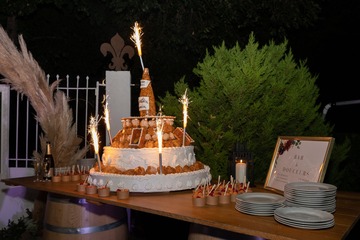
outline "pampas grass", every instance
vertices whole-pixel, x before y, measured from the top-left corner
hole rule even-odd
[[[43,131],[40,137],[41,148],[41,152],[33,152],[34,158],[42,158],[45,152],[45,147],[46,141],[51,141],[52,151],[56,167],[62,167],[76,164],[76,160],[84,158],[87,149],[79,147],[82,139],[77,136],[76,127],[73,122],[72,111],[68,105],[68,101],[63,91],[55,91],[60,81],[58,80],[49,85],[46,80],[45,72],[44,72],[28,50],[22,35],[19,35],[19,39],[20,50],[16,47],[2,27],[0,25],[0,73],[4,78],[0,80],[5,83],[10,84],[11,88],[28,97],[29,101],[36,112],[35,118],[39,123]]]

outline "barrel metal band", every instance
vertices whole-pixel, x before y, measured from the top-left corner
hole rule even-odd
[[[91,233],[100,232],[113,229],[120,226],[128,221],[124,218],[118,221],[111,223],[99,226],[84,227],[78,228],[62,227],[56,226],[46,223],[44,225],[45,229],[54,232],[66,234],[87,234]]]

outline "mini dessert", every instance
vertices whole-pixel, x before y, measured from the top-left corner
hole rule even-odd
[[[71,178],[70,174],[66,173],[67,174],[63,174],[61,177],[61,181],[64,182],[68,182],[72,179]]]
[[[81,182],[77,184],[77,191],[80,192],[86,192],[86,186],[89,185],[85,182]]]
[[[102,187],[99,187],[97,190],[99,197],[106,197],[110,196],[110,188],[106,186]]]
[[[57,182],[61,182],[61,175],[54,175],[52,178],[52,182],[57,183]]]
[[[90,194],[88,195],[92,194],[96,194],[97,192],[97,187],[94,185],[88,185],[85,187],[86,193],[86,194]]]
[[[79,181],[80,179],[80,174],[76,172],[76,173],[71,174],[71,181]]]
[[[118,188],[116,192],[117,194],[117,199],[119,199],[120,200],[129,198],[129,191],[128,189]]]
[[[193,192],[192,199],[193,205],[197,207],[201,207],[205,206],[206,200],[205,191],[205,187],[201,186],[198,186]]]

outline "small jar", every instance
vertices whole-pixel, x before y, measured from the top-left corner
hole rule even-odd
[[[57,182],[61,182],[61,176],[59,175],[54,176],[52,178],[52,182],[59,183]]]
[[[219,204],[229,204],[231,199],[231,195],[229,194],[223,194],[219,196]]]
[[[85,183],[78,183],[77,186],[77,191],[80,192],[85,193],[86,191],[86,186],[89,184]]]
[[[110,188],[108,187],[101,187],[97,189],[97,190],[99,197],[106,197],[110,196]]]
[[[200,207],[201,207],[205,206],[206,200],[206,198],[204,197],[193,197],[192,200],[193,206]]]
[[[116,194],[117,192],[117,199],[118,199],[120,200],[129,198],[129,190],[127,189],[117,189]]]
[[[90,194],[88,195],[92,194],[96,194],[97,192],[97,187],[94,185],[87,185],[85,189],[86,189],[86,194]]]
[[[70,175],[62,175],[61,179],[63,183],[64,182],[69,182],[71,179]]]
[[[218,205],[219,203],[219,196],[215,195],[215,196],[208,195],[207,197],[206,195],[206,204],[209,205]]]
[[[71,175],[71,181],[79,181],[80,179],[80,175],[76,173],[75,173]]]

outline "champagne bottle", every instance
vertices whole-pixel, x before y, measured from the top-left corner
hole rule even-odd
[[[43,178],[46,181],[51,181],[52,177],[54,173],[54,161],[52,153],[51,148],[50,142],[46,142],[46,152],[44,157],[43,166],[44,171]]]
[[[146,116],[155,116],[156,114],[155,99],[151,83],[151,79],[149,73],[149,69],[145,68],[143,72],[142,78],[140,82],[140,93],[138,101],[139,101],[139,109],[140,115],[141,117]]]

